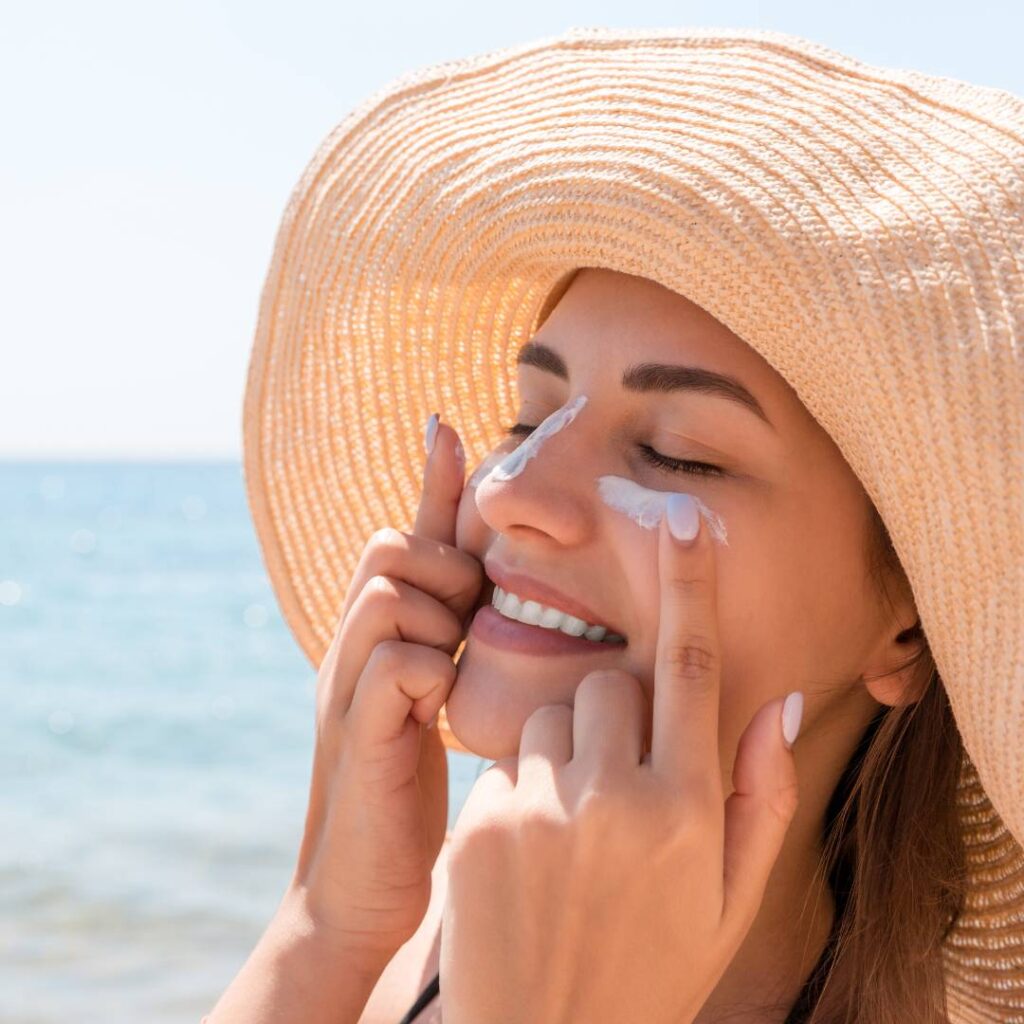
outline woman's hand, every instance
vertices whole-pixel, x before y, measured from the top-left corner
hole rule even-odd
[[[423,493],[412,534],[388,528],[373,534],[361,555],[346,596],[337,631],[321,665],[317,681],[315,746],[310,796],[303,840],[288,896],[298,893],[312,921],[361,961],[383,967],[419,927],[429,904],[432,868],[445,837],[448,809],[446,752],[437,730],[426,727],[448,696],[457,672],[453,658],[465,635],[465,623],[480,594],[484,576],[480,561],[454,546],[457,508],[464,484],[465,464],[459,439],[451,427],[440,425],[425,467]]]
[[[797,804],[796,769],[781,728],[781,697],[761,706],[740,740],[732,775],[735,792],[723,803],[718,731],[720,673],[714,552],[704,524],[690,548],[670,534],[666,517],[659,534],[660,616],[649,754],[647,748],[647,700],[638,679],[620,670],[593,671],[575,690],[574,706],[548,705],[533,712],[524,724],[518,756],[498,760],[476,780],[452,835],[441,947],[441,993],[445,1024],[556,1024],[643,1021],[647,1024],[681,1024],[694,1019],[730,963],[753,922]],[[789,701],[789,737],[795,737],[803,696]]]

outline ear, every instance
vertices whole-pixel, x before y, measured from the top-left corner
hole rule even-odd
[[[923,686],[927,681],[920,662],[928,645],[919,620],[916,616],[914,622],[901,629],[899,624],[883,633],[862,674],[864,684],[876,701],[889,706],[909,705],[919,699]]]

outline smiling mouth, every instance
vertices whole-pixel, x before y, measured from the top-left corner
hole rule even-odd
[[[464,625],[468,628],[479,608],[488,607],[501,616],[508,622],[541,630],[547,633],[558,633],[566,637],[573,638],[573,634],[567,632],[556,627],[545,627],[535,623],[525,623],[511,615],[507,615],[497,609],[494,605],[494,595],[498,585],[488,577],[484,577],[484,581],[478,598],[467,616]],[[610,647],[626,647],[629,643],[629,637],[621,633],[616,634],[611,629],[607,629],[607,634],[617,636],[623,639],[614,641],[596,640],[591,642],[598,643]],[[554,605],[541,605],[545,607],[558,607]],[[588,639],[583,636],[579,639]]]

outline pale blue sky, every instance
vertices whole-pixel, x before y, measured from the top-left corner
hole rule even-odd
[[[802,35],[870,62],[917,69],[1024,93],[1024,4],[878,1],[831,5],[811,0],[721,0],[717,3],[519,0],[510,5],[461,2],[286,3],[135,3],[93,2],[6,5],[0,48],[0,93],[3,105],[0,210],[0,265],[4,318],[0,373],[0,457],[240,457],[242,393],[260,291],[279,221],[290,191],[321,140],[352,106],[390,80],[416,67],[552,35],[574,26],[653,27],[691,25],[770,28]]]

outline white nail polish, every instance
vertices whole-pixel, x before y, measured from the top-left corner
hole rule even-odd
[[[802,717],[804,700],[802,692],[794,691],[788,695],[784,701],[781,718],[783,737],[787,747],[791,748],[799,733]]]
[[[437,413],[433,413],[428,419],[426,424],[424,441],[425,451],[428,456],[431,452],[436,439],[438,427],[439,417]]]
[[[698,535],[700,523],[700,513],[695,500],[691,495],[683,493],[670,493],[666,500],[666,517],[668,521],[670,531],[675,538],[684,542],[693,541]]]

